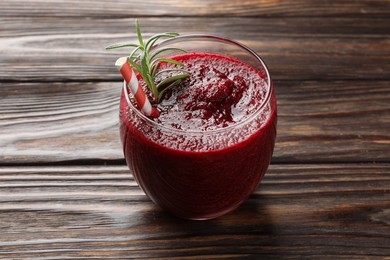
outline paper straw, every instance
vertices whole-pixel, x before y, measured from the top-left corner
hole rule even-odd
[[[131,66],[127,61],[127,57],[122,57],[117,60],[115,64],[118,68],[122,76],[125,81],[128,88],[129,88],[141,110],[146,116],[153,117],[158,117],[159,113],[157,109],[152,106],[149,100],[143,90]]]

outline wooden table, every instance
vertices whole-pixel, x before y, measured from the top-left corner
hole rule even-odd
[[[327,0],[237,1],[157,1],[71,1],[1,0],[0,8],[0,259],[124,259],[128,258],[169,259],[242,258],[261,259],[390,259],[390,0],[332,1]],[[278,136],[272,163],[261,186],[239,209],[222,217],[207,221],[188,221],[179,219],[162,211],[150,201],[137,185],[125,165],[118,135],[118,106],[121,78],[112,64],[119,54],[103,50],[107,44],[122,40],[135,40],[134,17],[139,18],[146,36],[165,31],[216,34],[237,40],[251,47],[265,59],[272,73],[278,98]]]

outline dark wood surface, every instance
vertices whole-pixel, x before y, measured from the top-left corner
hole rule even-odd
[[[248,1],[25,1],[5,0],[0,3],[0,259],[219,259],[390,259],[390,0],[337,1],[320,0]],[[216,34],[237,40],[251,47],[264,58],[273,75],[278,101],[278,135],[272,163],[260,187],[239,209],[222,217],[207,221],[187,221],[171,216],[154,205],[138,187],[125,165],[118,134],[118,104],[121,78],[112,64],[121,52],[106,52],[103,47],[118,40],[135,39],[133,24],[135,16],[139,18],[146,36],[163,31]]]

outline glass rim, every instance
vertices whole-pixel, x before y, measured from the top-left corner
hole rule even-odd
[[[209,130],[192,130],[194,129],[187,130],[179,129],[160,124],[154,121],[142,113],[140,109],[136,108],[130,100],[127,86],[125,80],[123,84],[123,89],[126,101],[130,109],[131,109],[143,120],[152,125],[160,128],[170,132],[175,132],[183,134],[198,134],[213,133],[224,132],[242,125],[253,120],[265,107],[270,101],[273,90],[273,86],[271,76],[269,70],[267,66],[261,57],[254,51],[250,48],[245,45],[233,40],[218,36],[214,35],[202,34],[186,34],[167,39],[156,44],[152,49],[157,49],[162,46],[169,44],[173,42],[178,42],[190,40],[204,40],[217,41],[222,42],[226,44],[231,44],[236,46],[246,51],[254,57],[260,63],[264,70],[266,74],[266,82],[268,87],[265,98],[257,109],[246,118],[240,121],[228,126]]]

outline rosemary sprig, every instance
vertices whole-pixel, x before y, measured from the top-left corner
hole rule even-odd
[[[133,69],[139,73],[153,95],[155,102],[159,103],[163,95],[167,90],[180,84],[182,80],[190,74],[185,69],[179,68],[174,68],[162,70],[158,70],[160,63],[164,62],[173,64],[182,67],[186,66],[183,63],[169,58],[158,58],[158,55],[167,51],[173,51],[186,52],[184,49],[168,47],[159,49],[152,54],[151,51],[156,42],[162,38],[170,38],[178,36],[180,34],[173,32],[168,32],[157,34],[151,37],[146,42],[142,36],[138,20],[136,20],[136,32],[139,44],[129,42],[117,43],[110,45],[105,48],[108,50],[122,48],[133,48],[133,49],[127,59]],[[156,77],[166,72],[182,72],[180,73],[166,78],[157,84],[156,83]]]

